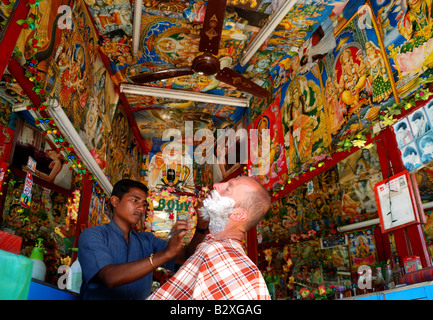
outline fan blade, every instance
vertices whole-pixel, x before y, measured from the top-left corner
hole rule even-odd
[[[207,5],[203,26],[201,33],[201,37],[199,47],[199,52],[208,52],[217,55],[220,43],[224,20],[226,5],[227,0],[208,0]]]
[[[268,97],[269,93],[267,90],[248,79],[235,71],[225,67],[215,76],[216,79],[223,82],[233,86],[241,90],[249,93],[260,98],[264,98]]]
[[[193,69],[189,66],[185,67],[173,68],[168,69],[149,72],[144,73],[132,76],[129,78],[135,83],[144,83],[156,81],[161,80],[194,74]]]

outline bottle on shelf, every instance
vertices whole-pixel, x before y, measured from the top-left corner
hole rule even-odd
[[[337,286],[337,299],[343,299],[344,297],[344,290],[345,290],[344,286]]]
[[[357,296],[357,287],[355,283],[352,283],[352,293],[353,291],[352,295],[354,296]]]
[[[403,268],[401,267],[400,260],[399,256],[395,255],[392,260],[392,269],[394,280],[395,285],[399,285],[404,274]]]
[[[80,290],[82,282],[82,271],[81,266],[77,258],[71,266],[68,273],[66,288],[71,291],[75,292],[76,293],[80,293]],[[73,251],[78,251],[78,249],[76,248],[72,248]]]
[[[36,245],[33,249],[29,258],[33,261],[32,278],[34,278],[41,281],[45,281],[46,271],[46,266],[43,260],[44,260],[44,250],[42,246],[42,240],[40,237],[38,240],[38,245]]]
[[[382,269],[381,267],[377,267],[376,270],[376,276],[375,278],[373,287],[375,292],[383,291],[385,288],[386,283],[382,273]]]
[[[393,289],[395,288],[395,284],[393,274],[391,267],[392,266],[388,264],[387,266],[386,264],[386,268],[385,277],[386,285],[387,289]]]

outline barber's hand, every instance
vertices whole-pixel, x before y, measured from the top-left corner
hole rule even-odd
[[[189,230],[188,222],[184,220],[178,220],[174,225],[171,230],[170,234],[173,234],[169,239],[168,245],[166,249],[165,249],[168,255],[173,258],[174,257],[178,255],[179,255],[183,248],[184,241],[184,237],[187,233]]]

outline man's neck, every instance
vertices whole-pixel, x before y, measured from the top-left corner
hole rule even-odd
[[[226,229],[222,231],[217,234],[213,234],[213,236],[217,239],[229,239],[241,242],[244,237],[245,234],[240,230],[236,229],[227,229],[226,227]]]
[[[113,217],[113,221],[119,226],[122,231],[123,231],[124,235],[126,241],[129,242],[129,234],[131,229],[131,225],[117,218],[118,217],[114,215]]]

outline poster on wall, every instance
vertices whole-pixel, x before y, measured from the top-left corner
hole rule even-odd
[[[40,131],[19,120],[16,126],[14,143],[12,149],[10,164],[20,170],[27,171],[32,170],[28,167],[29,159],[36,162],[35,170],[32,174],[46,181],[53,184],[71,191],[72,183],[72,171],[69,169],[70,165],[65,160],[62,153],[53,145],[51,141],[45,138]]]
[[[353,232],[348,233],[349,245],[349,252],[352,272],[356,272],[361,265],[366,265],[373,266],[378,263],[377,257],[377,253],[375,244],[374,239],[373,229],[369,229],[365,230]]]
[[[91,82],[89,98],[83,108],[83,116],[78,127],[78,132],[84,143],[90,151],[101,169],[105,170],[108,139],[109,134],[112,130],[111,126],[118,101],[119,96],[115,91],[113,83],[108,73],[99,56],[95,60],[91,70]]]
[[[367,5],[360,4],[355,10],[357,10],[335,37],[336,47],[326,55],[321,64],[323,68],[322,83],[324,87],[325,103],[327,114],[329,132],[333,135],[333,146],[346,137],[354,134],[364,129],[367,124],[377,119],[379,112],[384,105],[388,105],[394,102],[393,80],[386,57],[382,51],[379,42],[380,35],[373,22],[374,18],[371,11]]]
[[[89,209],[88,223],[88,227],[99,226],[97,225],[102,225],[109,222],[110,219],[106,216],[105,211],[105,201],[101,196],[97,194],[97,190],[94,184],[92,187],[90,206]]]
[[[320,71],[317,66],[311,69],[306,75],[300,75],[295,77],[282,86],[281,93],[281,115],[283,126],[285,151],[289,175],[299,171],[308,169],[307,165],[310,162],[316,163],[315,156],[321,156],[328,152],[328,148],[330,144],[330,136],[327,132],[327,123],[322,94],[321,90]]]
[[[149,191],[148,200],[149,205],[147,214],[144,218],[144,222],[145,230],[153,233],[158,237],[168,240],[168,236],[173,226],[177,220],[184,220],[188,222],[189,230],[184,239],[186,245],[188,244],[194,234],[197,218],[195,208],[196,200],[194,196],[190,196],[184,195],[182,196],[164,191],[159,192]]]
[[[72,8],[73,20],[72,29],[67,32],[62,32],[60,42],[50,63],[49,69],[47,73],[50,76],[46,79],[46,83],[51,90],[49,95],[59,101],[60,105],[64,106],[64,110],[70,120],[76,129],[83,127],[83,121],[87,121],[84,113],[90,100],[94,84],[93,77],[93,67],[98,51],[96,50],[97,44],[97,35],[93,32],[94,28],[91,21],[84,1],[75,1]]]
[[[108,134],[106,154],[106,167],[104,171],[113,185],[118,181],[124,178],[129,178],[133,180],[140,180],[139,176],[141,161],[141,151],[138,144],[135,139],[131,128],[128,121],[127,116],[122,105],[118,105],[111,124],[111,129]]]
[[[269,190],[278,185],[282,180],[284,181],[287,174],[287,169],[286,156],[284,150],[284,139],[281,118],[280,102],[278,96],[274,103],[267,108],[263,114],[247,127],[250,134],[250,147],[248,161],[248,174],[260,182],[263,186]],[[269,133],[269,140],[264,138],[268,131]],[[252,140],[251,134],[255,134],[255,140]],[[269,145],[264,145],[268,141]]]
[[[418,78],[427,77],[432,74],[433,50],[432,44],[433,22],[432,8],[433,4],[432,0],[414,0],[388,1],[374,0],[370,2],[382,32],[384,47],[388,57],[399,96],[404,97],[410,94],[419,87]]]
[[[147,185],[149,189],[156,191],[169,188],[173,191],[184,192],[193,192],[195,188],[193,179],[194,175],[193,169],[192,146],[184,143],[181,140],[177,141],[168,141],[156,138],[153,138],[152,148],[149,153],[149,168]]]
[[[369,148],[360,149],[338,163],[338,167],[340,182],[343,191],[342,208],[342,222],[345,224],[363,221],[377,217],[377,209],[374,191],[374,185],[382,180],[382,176],[376,144],[374,144]]]

